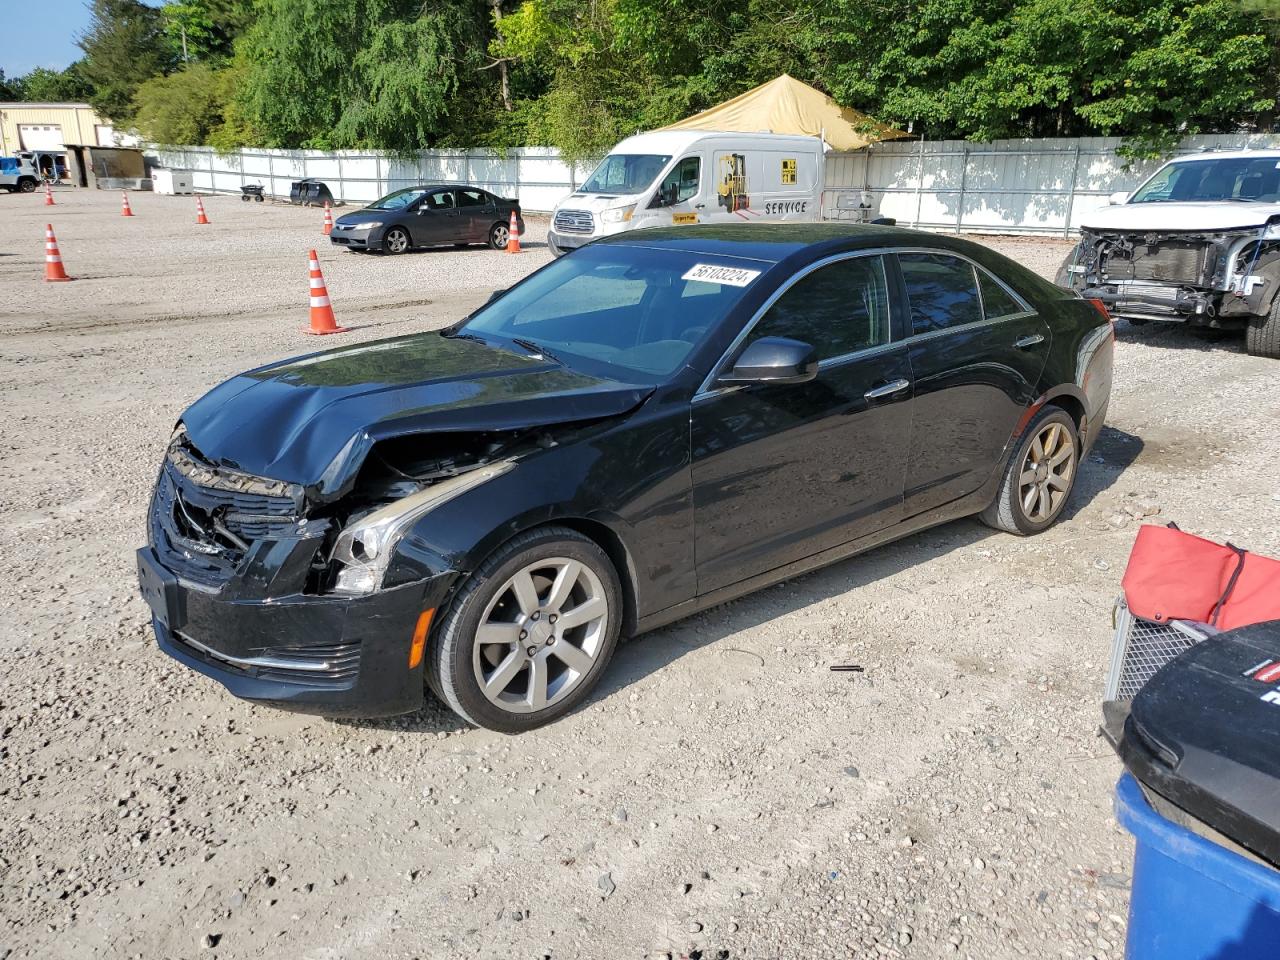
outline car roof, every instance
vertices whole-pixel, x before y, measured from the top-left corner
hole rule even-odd
[[[450,182],[443,182],[439,183],[429,183],[410,185],[396,188],[389,192],[394,193],[403,190],[422,190],[445,189],[469,189],[480,190],[484,192],[493,193],[490,189],[475,184]]]
[[[1180,163],[1221,159],[1256,159],[1263,160],[1272,159],[1280,161],[1280,150],[1272,149],[1259,149],[1257,150],[1208,151],[1197,152],[1172,158],[1168,163]]]
[[[654,247],[702,254],[739,257],[771,262],[779,262],[807,248],[816,248],[813,253],[887,246],[920,246],[954,248],[949,239],[921,231],[883,225],[823,222],[716,224],[660,227],[635,230],[600,238],[593,245],[611,244]]]

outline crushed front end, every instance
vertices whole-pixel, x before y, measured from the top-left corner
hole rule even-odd
[[[337,582],[344,565],[333,560],[341,525],[349,519],[338,511],[313,508],[301,486],[244,474],[205,459],[180,428],[170,444],[156,484],[148,514],[148,545],[137,552],[140,587],[153,613],[153,625],[161,649],[188,666],[221,682],[235,695],[289,709],[332,716],[373,716],[409,712],[422,705],[424,686],[421,658],[414,664],[410,647],[422,613],[441,604],[456,574],[451,571],[401,571],[391,584],[379,577],[374,589],[346,589]]]
[[[1139,321],[1154,320],[1184,322],[1199,326],[1235,328],[1268,311],[1280,281],[1280,226],[1270,224],[1228,230],[1142,232],[1083,228],[1080,243],[1062,266],[1057,283],[1105,304],[1113,316]]]

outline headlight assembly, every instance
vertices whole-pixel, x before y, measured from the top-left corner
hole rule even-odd
[[[630,204],[630,205],[614,207],[604,210],[601,215],[602,222],[607,223],[613,223],[630,221],[637,204]]]
[[[369,229],[381,226],[381,221],[367,221],[363,222],[350,224],[345,224],[342,226],[352,229],[360,230],[361,229]]]
[[[416,521],[435,508],[459,495],[507,472],[514,466],[514,461],[505,461],[487,465],[438,483],[363,516],[352,522],[338,534],[330,559],[340,565],[332,593],[350,596],[368,595],[380,588],[395,547]]]

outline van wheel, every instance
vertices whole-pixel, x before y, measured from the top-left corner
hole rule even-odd
[[[433,638],[427,657],[427,684],[455,713],[472,725],[510,734],[528,731],[564,716],[583,701],[602,676],[616,647],[623,614],[619,577],[606,553],[590,539],[568,528],[548,526],[514,537],[479,566],[450,605]]]
[[[1277,297],[1266,317],[1253,317],[1246,329],[1246,348],[1250,355],[1275,359],[1280,359],[1280,297]]]

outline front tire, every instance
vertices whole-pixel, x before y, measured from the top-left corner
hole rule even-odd
[[[1061,408],[1049,405],[1044,407],[1028,425],[1007,466],[995,499],[980,515],[982,522],[996,529],[1023,536],[1039,533],[1051,526],[1061,515],[1073,490],[1079,466],[1080,445],[1077,427],[1071,417]]]
[[[387,231],[383,240],[383,250],[390,255],[397,255],[406,252],[410,246],[410,239],[407,231],[399,227],[394,227]]]
[[[1280,360],[1280,297],[1276,297],[1266,317],[1252,317],[1246,329],[1246,349],[1250,355]]]
[[[562,717],[584,701],[603,674],[617,644],[623,613],[619,577],[608,557],[595,542],[568,528],[551,526],[516,536],[480,565],[453,601],[434,636],[427,662],[427,684],[453,711],[470,724],[508,734],[526,732]]]

